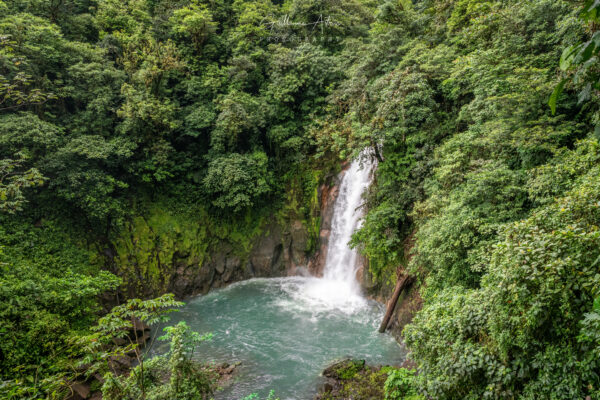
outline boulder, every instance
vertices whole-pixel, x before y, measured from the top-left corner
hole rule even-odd
[[[241,262],[241,260],[237,257],[228,257],[225,263],[225,271],[222,276],[223,282],[229,282],[236,272],[236,271],[240,270]]]
[[[216,273],[223,274],[224,272],[226,267],[224,262],[220,263],[215,264],[215,270],[218,272]]]
[[[384,386],[388,376],[383,366],[371,366],[366,364],[364,360],[356,360],[349,359],[337,362],[326,368],[323,372],[324,381],[320,386],[317,395],[313,398],[316,400],[367,400],[382,399],[385,397]]]
[[[323,376],[327,378],[340,379],[348,379],[365,368],[365,360],[357,360],[348,359],[334,363],[326,368],[322,373]]]
[[[274,272],[283,272],[280,256],[282,248],[282,231],[278,224],[273,224],[267,227],[267,234],[260,237],[256,240],[249,257],[254,272],[256,276],[263,277],[275,276]]]

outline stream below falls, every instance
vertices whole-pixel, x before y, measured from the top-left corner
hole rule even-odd
[[[207,362],[242,362],[236,371],[233,384],[214,395],[216,400],[237,400],[256,392],[264,399],[272,388],[280,399],[312,399],[322,381],[320,374],[323,369],[336,360],[348,357],[367,360],[368,363],[398,365],[405,359],[405,352],[390,335],[377,333],[377,329],[384,312],[383,306],[356,294],[349,293],[345,283],[316,278],[289,277],[285,278],[254,279],[234,284],[230,286],[190,300],[179,312],[172,314],[170,325],[185,320],[192,329],[201,333],[213,332],[212,340],[201,344],[195,354],[195,358]],[[163,352],[167,350],[167,343],[156,343],[155,351]]]

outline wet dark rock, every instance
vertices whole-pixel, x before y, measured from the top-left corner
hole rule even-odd
[[[235,374],[237,370],[237,368],[241,363],[239,362],[233,363],[235,364],[224,363],[215,367],[215,370],[218,376],[218,385],[223,388],[228,386],[233,383]]]
[[[230,281],[232,276],[233,272],[232,270],[226,270],[222,277],[223,282],[227,282],[226,283]]]
[[[227,282],[231,281],[233,276],[235,275],[236,271],[240,270],[241,260],[237,257],[229,257],[228,259],[227,257],[225,264],[225,269],[222,278],[223,282]]]
[[[308,248],[309,238],[308,232],[305,226],[299,221],[294,221],[290,227],[290,252],[291,262],[294,267],[301,265],[306,263],[307,256],[306,252]]]
[[[111,366],[115,366],[119,368],[125,368],[129,369],[132,365],[133,361],[132,357],[124,355],[122,356],[111,356],[109,359],[109,363],[111,363]]]
[[[318,276],[322,276],[327,256],[328,243],[331,232],[331,226],[333,218],[334,208],[335,202],[339,193],[339,177],[335,177],[330,185],[324,184],[319,188],[321,227],[320,225],[319,238],[319,247],[313,256],[312,256],[308,265],[308,269],[312,275]]]
[[[334,386],[330,383],[329,382],[325,382],[322,386],[321,388],[321,392],[325,393],[329,393],[333,391],[334,390]]]
[[[237,257],[230,257],[226,259],[226,270],[228,270],[232,271],[236,269],[240,266],[241,262],[239,258]]]
[[[218,373],[222,376],[231,375],[233,374],[236,368],[239,364],[239,363],[234,364],[224,363],[217,367],[217,369]]]
[[[215,269],[219,274],[223,274],[223,273],[225,270],[225,264],[223,263],[219,263],[215,265]]]
[[[284,271],[285,269],[280,259],[277,255],[282,244],[283,238],[283,232],[280,226],[276,224],[267,227],[267,234],[257,239],[250,254],[249,258],[256,276],[262,277],[277,276],[284,275]]]
[[[262,234],[254,238],[249,250],[235,249],[227,242],[216,244],[208,259],[203,260],[195,259],[190,263],[189,255],[178,253],[174,254],[172,272],[168,278],[169,282],[167,291],[175,294],[177,298],[183,298],[194,295],[207,293],[210,289],[223,287],[234,282],[255,277],[279,277],[295,274],[296,268],[308,265],[310,254],[306,254],[309,241],[309,232],[300,220],[293,220],[283,225],[274,221],[262,228]]]
[[[127,339],[123,338],[113,338],[112,340],[115,345],[120,346],[124,346],[128,344],[129,343]]]

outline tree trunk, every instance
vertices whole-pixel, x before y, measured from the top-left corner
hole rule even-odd
[[[406,274],[401,278],[399,278],[396,285],[395,290],[389,303],[386,313],[380,326],[379,331],[381,333],[385,332],[395,309],[398,299],[404,287],[411,283],[413,279],[410,275]]]

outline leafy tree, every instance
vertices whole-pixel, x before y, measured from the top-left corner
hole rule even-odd
[[[212,16],[209,10],[204,6],[200,4],[192,4],[189,6],[175,10],[170,20],[173,27],[172,29],[175,34],[184,36],[190,38],[194,44],[195,50],[200,51],[202,46],[209,36],[214,33],[216,29],[216,25],[212,20]]]
[[[48,221],[38,228],[25,227],[13,217],[0,216],[2,221],[0,232],[0,335],[0,378],[3,382],[0,393],[3,398],[38,398],[60,393],[65,389],[62,382],[72,376],[72,357],[79,352],[72,339],[91,325],[100,309],[98,296],[117,287],[121,280],[106,271],[100,271],[88,264],[92,253],[79,248],[64,234],[64,229]]]
[[[168,320],[168,314],[184,303],[175,301],[172,293],[155,299],[147,300],[133,299],[122,305],[113,308],[110,313],[99,319],[93,333],[79,339],[84,356],[81,361],[87,368],[87,375],[104,371],[104,382],[102,386],[103,397],[109,399],[153,399],[157,400],[178,399],[206,399],[214,390],[215,373],[193,359],[194,351],[199,344],[211,338],[211,334],[201,335],[191,331],[185,322],[181,322],[176,325],[164,328],[165,334],[158,339],[170,341],[170,350],[166,354],[150,358],[139,348],[141,341],[137,334],[140,321],[150,326]],[[139,363],[128,375],[119,376],[110,369],[114,359],[134,351]],[[125,346],[116,345],[119,339],[125,341]]]
[[[421,383],[427,394],[444,398],[513,397],[534,398],[541,395],[550,398],[572,398],[598,395],[599,381],[596,373],[597,361],[593,348],[580,340],[580,328],[585,325],[599,286],[596,268],[598,232],[595,226],[597,207],[591,205],[598,194],[593,182],[597,179],[598,169],[594,168],[577,180],[575,187],[561,198],[533,212],[529,218],[508,225],[503,229],[500,241],[491,248],[491,253],[486,258],[489,272],[483,277],[481,289],[462,290],[456,287],[449,287],[437,293],[425,309],[405,331],[406,339],[423,372]],[[568,368],[571,373],[565,374],[562,368]]]
[[[234,154],[218,157],[210,161],[207,173],[203,181],[206,192],[213,198],[212,203],[215,207],[225,210],[230,210],[237,212],[252,206],[263,199],[270,192],[271,178],[267,168],[267,156],[262,152],[257,151],[248,155]]]
[[[388,377],[385,383],[384,390],[385,388],[385,400],[416,400],[424,398],[418,394],[415,385],[415,379],[416,371],[402,368],[397,369],[394,369],[388,373]]]
[[[173,294],[167,294],[155,299],[148,300],[132,299],[126,303],[115,307],[109,313],[98,320],[98,325],[92,328],[94,333],[83,337],[79,340],[84,356],[81,363],[85,365],[92,365],[87,368],[86,374],[92,374],[100,371],[107,374],[106,381],[103,386],[103,394],[109,398],[144,398],[148,397],[145,366],[145,359],[138,347],[142,342],[138,335],[138,320],[150,326],[168,321],[168,314],[175,311],[175,307],[180,307],[184,303],[174,300]],[[139,365],[132,371],[129,382],[120,382],[120,378],[110,371],[112,359],[132,351],[135,352]],[[176,337],[177,351],[186,350],[181,348],[184,344],[189,345],[189,342],[182,342],[182,330],[185,326],[181,326]],[[115,343],[115,339],[122,339],[127,343],[124,347]],[[176,359],[181,359],[184,355],[178,354]],[[196,337],[192,335],[189,340],[194,341]],[[136,393],[127,393],[131,390]],[[177,368],[178,364],[172,368]]]
[[[280,215],[317,221],[317,187],[346,160],[368,152],[379,161],[374,181],[365,198],[366,219],[351,243],[367,256],[371,272],[379,282],[391,281],[400,263],[421,279],[424,308],[405,332],[420,375],[395,379],[389,389],[419,386],[424,395],[436,398],[597,398],[597,300],[597,188],[598,142],[587,137],[598,123],[598,1],[574,3],[562,0],[498,1],[487,0],[351,1],[270,1],[68,0],[52,2],[33,0],[0,1],[0,208],[2,256],[1,373],[7,397],[51,396],[78,352],[71,338],[87,335],[99,312],[98,297],[120,284],[106,269],[130,277],[127,257],[114,258],[114,240],[167,197],[179,209],[198,210],[198,219],[230,220],[229,215]],[[120,398],[196,398],[210,394],[203,368],[186,357],[145,361],[128,377],[108,376],[105,395]],[[128,312],[143,312],[139,302],[102,321],[101,326],[127,329]],[[174,355],[185,351],[186,327],[170,330]],[[268,23],[284,16],[299,24],[271,29]],[[89,353],[99,357],[117,349],[98,347]],[[106,345],[112,332],[95,331]],[[314,26],[322,17],[332,23]],[[172,235],[167,228],[156,235]]]
[[[44,178],[37,169],[33,168],[25,171],[19,169],[23,162],[23,158],[16,160],[6,159],[0,160],[0,211],[12,213],[22,210],[26,200],[22,190],[31,187],[38,186],[44,183]]]
[[[553,115],[556,111],[558,101],[568,81],[572,81],[575,86],[581,89],[578,95],[578,103],[586,102],[595,96],[595,92],[599,89],[597,81],[598,77],[597,57],[600,52],[600,34],[595,27],[600,18],[600,4],[592,0],[586,0],[582,9],[579,15],[580,19],[591,27],[590,38],[586,41],[579,41],[565,48],[562,53],[559,66],[561,70],[566,72],[568,77],[563,78],[556,86],[549,100]],[[595,115],[596,129],[596,134],[600,133],[600,128],[597,121],[598,117]]]

